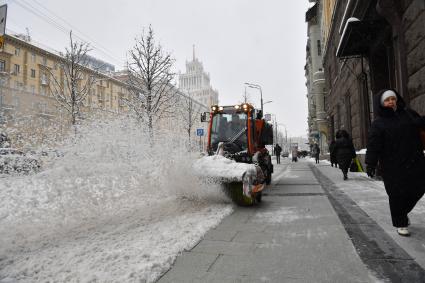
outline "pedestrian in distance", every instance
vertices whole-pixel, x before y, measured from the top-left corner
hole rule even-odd
[[[343,174],[343,179],[346,180],[348,179],[348,171],[352,161],[352,159],[356,157],[355,149],[352,141],[347,131],[345,130],[338,130],[336,134],[335,148],[335,152],[336,160]]]
[[[317,143],[316,142],[313,146],[312,152],[315,159],[316,164],[319,164],[320,150],[320,149]]]
[[[297,162],[298,160],[298,150],[295,146],[294,149],[293,147],[291,152],[292,156],[292,162]]]
[[[365,162],[367,166],[367,173],[369,177],[373,177],[378,164],[389,200],[390,211],[392,220],[392,224],[396,229],[399,235],[406,236],[410,235],[408,228],[410,224],[408,216],[425,192],[425,161],[424,150],[419,133],[419,129],[425,129],[425,118],[420,116],[414,111],[406,107],[405,103],[400,95],[393,89],[387,89],[379,92],[374,99],[374,111],[377,116],[370,128]]]
[[[277,142],[274,148],[274,152],[275,150],[277,164],[280,164],[280,156],[282,149],[278,143]]]
[[[335,149],[336,144],[335,140],[332,140],[332,141],[329,146],[329,150],[330,156],[331,168],[332,166],[333,168],[334,164],[336,169],[338,166],[336,158]]]

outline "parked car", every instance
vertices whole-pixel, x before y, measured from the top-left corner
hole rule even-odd
[[[20,150],[12,148],[0,148],[0,174],[21,173],[28,173],[35,172],[39,170],[41,166],[41,162],[36,156],[29,153],[27,154]]]
[[[281,156],[284,157],[289,157],[289,152],[282,152]]]

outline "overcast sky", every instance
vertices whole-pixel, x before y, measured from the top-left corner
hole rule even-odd
[[[64,50],[68,39],[65,29],[73,29],[73,32],[91,43],[93,50],[92,55],[115,65],[117,70],[123,68],[127,52],[134,44],[134,39],[142,30],[151,24],[158,40],[167,51],[171,52],[176,61],[175,67],[177,71],[185,72],[185,61],[192,59],[192,46],[195,45],[196,56],[203,64],[205,70],[210,74],[212,87],[219,91],[220,104],[225,105],[242,102],[245,89],[244,82],[259,84],[262,88],[264,101],[274,101],[264,105],[265,113],[275,113],[278,122],[286,125],[289,136],[307,135],[307,103],[304,71],[307,34],[307,27],[304,19],[305,13],[310,4],[307,0],[170,0],[122,0],[118,1],[104,0],[0,0],[8,5],[7,28],[12,31],[24,33],[27,27],[33,40],[57,50]],[[258,90],[247,88],[248,95],[254,104],[260,108],[260,95]],[[48,22],[33,14],[43,15]]]

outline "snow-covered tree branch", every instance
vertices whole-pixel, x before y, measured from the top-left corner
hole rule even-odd
[[[147,125],[151,136],[153,135],[154,123],[165,116],[172,114],[171,109],[175,101],[177,89],[173,84],[175,75],[171,70],[175,61],[170,54],[165,52],[160,44],[155,42],[153,29],[150,25],[147,32],[143,31],[141,36],[135,39],[135,45],[129,52],[129,59],[127,63],[128,75],[129,98],[125,100],[131,110],[133,110],[141,122]]]
[[[179,113],[181,117],[183,124],[184,130],[188,133],[189,148],[191,145],[191,135],[194,128],[200,121],[200,117],[202,110],[202,105],[194,99],[193,93],[189,92],[181,95],[180,100],[180,108]]]
[[[70,35],[70,44],[64,55],[59,61],[60,76],[58,78],[51,69],[47,68],[52,82],[52,94],[61,107],[65,109],[70,115],[70,121],[72,125],[75,125],[80,114],[81,108],[85,99],[90,92],[90,90],[96,81],[97,75],[97,70],[88,70],[88,52],[91,50],[88,43],[82,42],[74,41],[71,30]]]

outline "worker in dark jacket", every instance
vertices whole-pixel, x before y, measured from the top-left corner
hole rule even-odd
[[[278,143],[277,142],[274,148],[275,153],[276,157],[277,164],[280,164],[280,156],[282,149]]]
[[[339,130],[336,134],[335,150],[335,154],[337,162],[343,174],[344,181],[348,179],[348,170],[352,161],[352,159],[356,157],[356,154],[354,146],[347,131],[343,130]]]
[[[397,228],[397,232],[403,236],[410,236],[408,228],[409,223],[408,214],[424,194],[425,190],[425,159],[422,144],[419,135],[419,128],[425,128],[425,119],[412,110],[407,108],[401,96],[395,90],[389,89],[382,91],[376,95],[374,102],[375,113],[377,117],[372,124],[369,134],[366,156],[367,172],[370,177],[374,176],[376,168],[379,163],[386,191],[388,195],[392,221],[393,226]]]
[[[316,164],[318,164],[320,159],[320,148],[318,144],[316,142],[313,146],[312,152],[313,156],[315,159]]]
[[[335,164],[335,167],[337,167],[337,162],[335,152],[335,147],[336,145],[335,140],[332,140],[332,141],[329,146],[330,160],[332,168]]]

